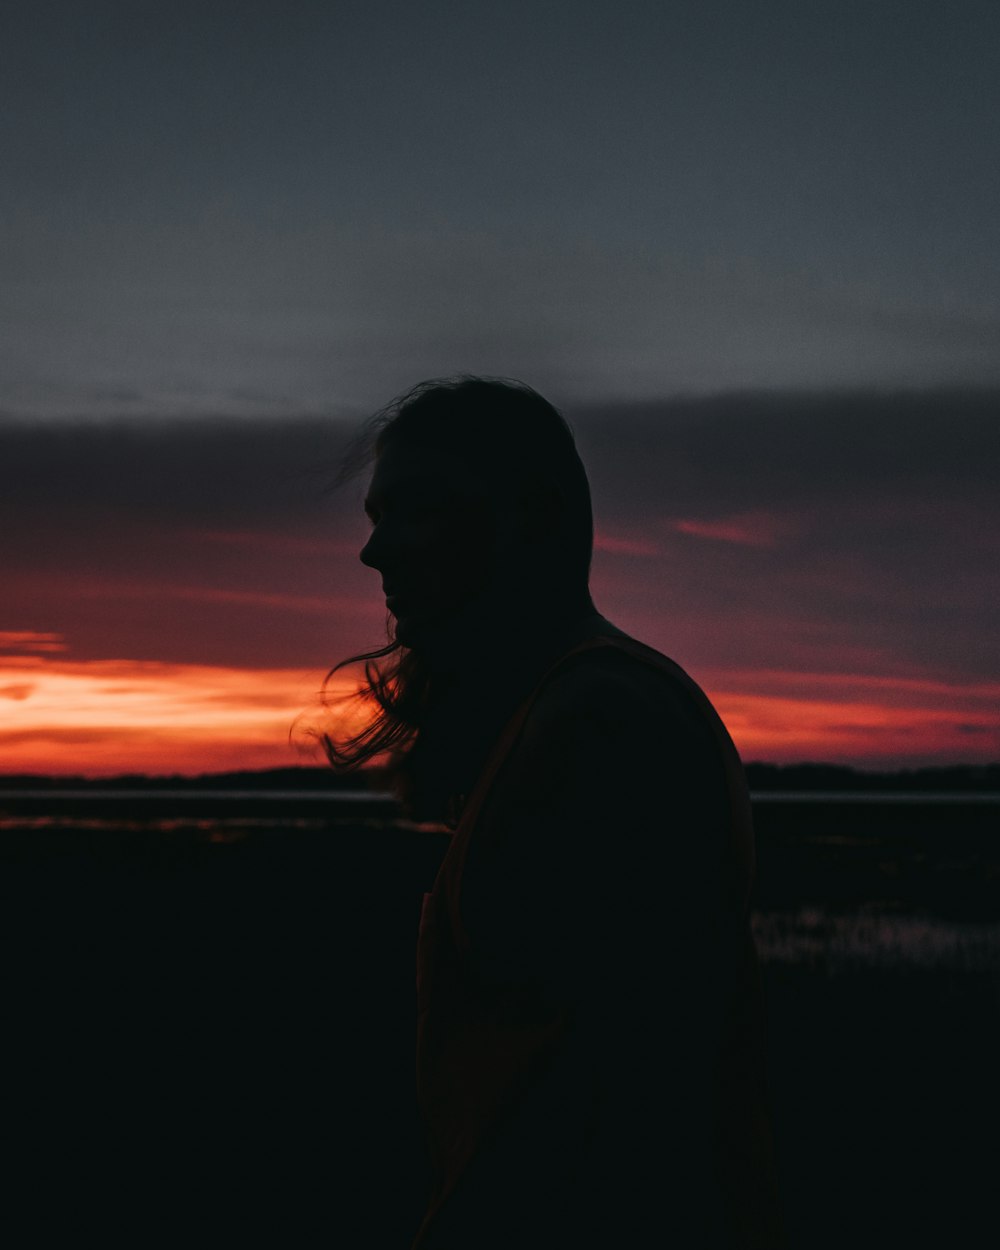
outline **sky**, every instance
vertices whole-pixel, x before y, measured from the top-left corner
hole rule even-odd
[[[0,17],[0,564],[0,771],[189,772],[303,762],[287,730],[333,662],[385,637],[376,575],[359,565],[361,484],[327,494],[338,451],[363,417],[421,378],[463,371],[521,377],[559,405],[573,424],[593,485],[597,523],[594,601],[618,625],[676,658],[711,692],[746,759],[823,759],[872,767],[1000,760],[996,631],[1000,366],[1000,7],[988,2],[550,3],[35,3]]]

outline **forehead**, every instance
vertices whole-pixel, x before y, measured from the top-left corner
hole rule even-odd
[[[368,501],[382,501],[418,490],[463,497],[482,497],[486,490],[486,482],[474,473],[467,463],[451,453],[400,442],[388,442],[377,455],[367,495]]]

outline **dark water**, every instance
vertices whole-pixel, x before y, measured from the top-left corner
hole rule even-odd
[[[206,795],[28,796],[0,796],[4,1170],[9,1218],[28,1218],[40,1242],[92,1234],[111,1244],[145,1244],[153,1238],[236,1242],[264,1237],[283,1245],[406,1246],[422,1201],[426,1167],[413,1099],[413,961],[417,913],[447,839],[439,831],[400,824],[386,805],[352,795],[335,804],[316,796]],[[789,1230],[795,1247],[993,1245],[993,1196],[1000,1169],[1000,809],[992,803],[815,801],[785,796],[756,803],[759,870],[753,917],[768,995],[771,1094]]]

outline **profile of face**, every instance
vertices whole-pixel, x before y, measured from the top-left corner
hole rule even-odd
[[[469,608],[477,603],[495,580],[497,541],[496,515],[486,484],[457,457],[425,449],[406,440],[389,438],[378,455],[364,505],[373,529],[359,556],[363,563],[380,572],[387,607],[396,619],[396,638],[405,646],[419,650],[441,642]]]

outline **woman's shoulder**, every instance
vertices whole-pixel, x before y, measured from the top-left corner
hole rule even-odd
[[[667,661],[662,665],[631,649],[600,646],[573,653],[551,670],[541,685],[504,758],[502,781],[491,794],[491,809],[498,824],[557,820],[559,813],[572,819],[573,829],[602,828],[608,821],[629,823],[659,827],[665,817],[665,795],[669,790],[671,816],[703,822],[722,812],[727,793],[724,761],[710,703],[693,695],[681,671]]]
[[[623,746],[659,739],[703,737],[714,711],[696,683],[669,658],[627,637],[624,643],[609,642],[572,653],[555,666],[539,689],[524,725],[527,743],[544,744],[596,736]]]
[[[696,705],[704,696],[692,678],[669,657],[625,635],[618,635],[564,657],[552,670],[538,692],[535,705],[541,717],[585,714],[599,708],[609,713],[650,711],[662,714],[667,707],[675,706],[678,711],[694,711]]]

